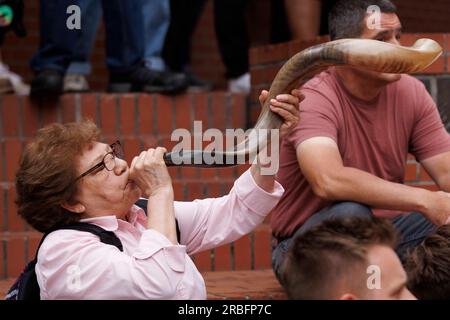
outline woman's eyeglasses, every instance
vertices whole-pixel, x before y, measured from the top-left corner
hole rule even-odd
[[[121,142],[117,140],[113,144],[109,145],[112,151],[106,153],[101,162],[98,163],[76,178],[75,181],[76,181],[92,173],[97,172],[103,169],[103,168],[109,171],[111,171],[115,168],[116,160],[115,162],[116,157],[120,159],[124,159],[123,149],[120,143]]]

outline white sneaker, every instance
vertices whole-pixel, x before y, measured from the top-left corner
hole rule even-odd
[[[89,86],[87,81],[84,75],[78,74],[71,74],[69,73],[65,75],[64,80],[64,86],[63,88],[64,92],[84,92],[89,91]]]
[[[250,72],[249,74],[248,72],[239,77],[234,79],[230,79],[228,82],[228,91],[232,93],[250,94],[251,84]]]
[[[28,95],[30,91],[30,86],[24,83],[19,75],[9,70],[9,67],[0,61],[0,68],[1,90],[0,88],[1,93],[14,93],[20,95]]]

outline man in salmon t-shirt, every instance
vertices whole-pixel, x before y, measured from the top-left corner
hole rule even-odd
[[[361,216],[378,216],[389,217],[402,236],[397,252],[401,258],[407,249],[415,246],[438,225],[448,222],[450,211],[450,171],[450,137],[443,125],[436,106],[422,83],[411,76],[371,72],[346,66],[340,66],[328,69],[307,82],[302,89],[305,99],[300,105],[301,115],[300,122],[281,146],[278,180],[286,190],[281,200],[273,212],[271,223],[274,237],[277,241],[272,256],[274,271],[279,277],[280,267],[293,236],[301,234],[323,220],[336,217]],[[377,40],[400,45],[401,26],[394,4],[387,0],[345,0],[337,3],[329,17],[330,33],[332,40],[343,38],[363,38]],[[404,171],[408,153],[412,153],[424,167],[442,191],[434,192],[404,185]],[[380,9],[380,24],[374,28],[374,21],[366,8],[376,4]]]

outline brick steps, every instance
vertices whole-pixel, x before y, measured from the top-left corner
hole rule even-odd
[[[253,270],[226,272],[205,272],[202,274],[205,280],[207,291],[207,299],[218,300],[227,299],[250,300],[261,300],[286,299],[286,295],[271,270]],[[11,279],[0,280],[0,299],[3,299],[9,289],[16,279],[10,278]]]

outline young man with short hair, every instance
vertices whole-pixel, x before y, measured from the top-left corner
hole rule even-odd
[[[401,263],[394,250],[397,240],[397,234],[390,222],[380,219],[346,218],[348,219],[333,219],[325,221],[302,234],[294,240],[289,250],[283,265],[281,279],[290,299],[352,300],[357,299],[372,300],[403,299],[415,299],[406,286],[407,277]]]

